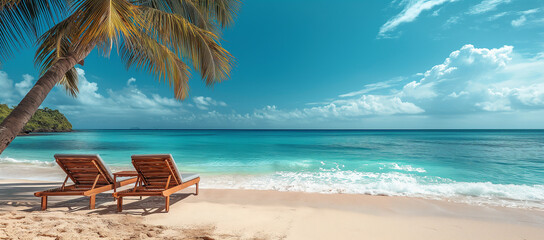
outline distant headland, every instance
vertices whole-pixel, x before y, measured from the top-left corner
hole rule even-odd
[[[24,135],[35,132],[68,132],[72,131],[72,125],[64,115],[60,111],[51,109],[46,107],[43,109],[38,109],[27,124],[25,126],[20,134],[20,135]],[[6,104],[0,104],[0,122],[2,122],[9,114],[13,109],[8,107]]]

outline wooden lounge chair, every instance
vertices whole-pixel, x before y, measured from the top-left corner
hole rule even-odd
[[[96,194],[111,190],[114,186],[119,187],[136,182],[136,178],[133,178],[118,182],[114,182],[111,172],[106,166],[99,155],[65,154],[56,154],[55,157],[57,163],[67,175],[61,187],[35,193],[35,197],[41,197],[41,209],[46,211],[47,205],[47,196],[88,196],[90,197],[90,209],[94,209]],[[67,186],[66,185],[68,178],[75,184]]]
[[[165,211],[169,212],[169,205],[170,195],[183,189],[196,184],[196,191],[195,195],[198,195],[198,189],[200,178],[198,174],[192,173],[188,173],[180,174],[173,158],[170,154],[160,154],[158,155],[132,155],[132,162],[138,174],[137,180],[134,188],[114,193],[113,195],[117,200],[117,206],[118,212],[122,212],[123,197],[130,196],[161,196],[165,198]]]

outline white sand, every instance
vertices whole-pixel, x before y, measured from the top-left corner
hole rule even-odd
[[[39,200],[32,193],[55,185],[50,183],[18,180],[1,180],[0,185],[0,239],[75,239],[94,239],[98,237],[118,239],[268,239],[544,239],[544,211],[476,206],[415,198],[335,194],[318,194],[241,190],[201,190],[199,197],[189,194],[195,189],[188,189],[172,197],[170,213],[163,213],[163,198],[126,198],[123,215],[115,213],[115,203],[110,194],[102,194],[97,197],[97,209],[88,210],[88,198],[78,197],[51,197],[47,212],[39,211]]]

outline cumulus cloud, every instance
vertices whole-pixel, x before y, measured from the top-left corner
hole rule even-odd
[[[512,20],[511,25],[515,27],[518,27],[524,25],[527,19],[526,16],[522,15],[524,16],[519,17],[518,19]]]
[[[9,78],[7,73],[3,71],[0,71],[0,89],[2,89],[2,91],[0,91],[0,99],[7,102],[7,101],[11,101],[11,99],[13,95],[13,89],[12,91],[13,85],[13,80],[12,80]]]
[[[182,102],[140,89],[130,79],[122,89],[100,89],[98,83],[89,81],[85,76],[85,71],[77,68],[80,79],[80,94],[78,98],[69,98],[59,86],[48,97],[44,105],[61,109],[77,127],[86,126],[110,128],[121,128],[140,126],[148,128],[221,127],[277,127],[281,128],[300,127],[360,127],[372,121],[375,127],[429,127],[429,119],[444,121],[448,119],[466,123],[465,127],[490,127],[486,125],[475,125],[473,116],[491,121],[499,114],[508,114],[527,120],[544,113],[544,58],[539,55],[532,57],[516,53],[513,46],[505,46],[497,48],[481,48],[468,44],[452,52],[441,62],[428,69],[412,75],[364,85],[361,90],[355,90],[321,102],[298,107],[284,108],[272,104],[244,112],[239,112],[228,107],[226,103],[206,96],[197,96],[192,98],[192,103]],[[0,86],[6,89],[11,89],[9,96],[5,92],[0,92],[0,97],[12,98],[21,94],[6,73],[0,71]],[[32,79],[24,77],[19,86],[22,90]],[[384,123],[396,119],[398,125],[384,125]],[[447,127],[454,122],[446,122],[445,125],[433,125],[433,127]]]
[[[430,10],[436,7],[444,4],[450,2],[454,2],[457,0],[409,0],[407,1],[402,1],[399,3],[404,5],[403,10],[398,14],[392,18],[387,21],[379,30],[378,37],[383,38],[390,37],[390,32],[394,31],[400,24],[412,22],[424,11]],[[435,13],[438,14],[438,12]]]
[[[33,84],[34,77],[30,76],[32,75],[24,74],[23,77],[23,81],[20,82],[15,84],[15,87],[18,93],[22,96],[26,95],[31,88],[32,88]]]
[[[66,95],[59,86],[48,97],[43,105],[54,107],[60,109],[76,126],[89,126],[101,128],[120,128],[137,127],[141,124],[145,124],[149,127],[159,127],[161,118],[162,120],[172,118],[181,119],[187,112],[182,102],[178,101],[173,98],[162,97],[157,94],[152,94],[146,93],[139,89],[133,83],[133,78],[127,80],[127,86],[121,89],[100,89],[98,83],[89,81],[84,70],[76,67],[79,79],[79,93],[77,98],[72,98]]]
[[[423,77],[418,81],[413,81],[405,85],[399,95],[404,100],[413,102],[424,109],[430,114],[437,113],[469,113],[485,111],[519,111],[544,108],[544,61],[538,59],[526,58],[515,53],[511,45],[493,49],[477,48],[472,45],[465,45],[459,50],[452,52],[448,58],[441,64],[435,66],[424,73]]]
[[[495,10],[499,5],[509,3],[512,1],[510,0],[484,0],[478,4],[473,6],[469,11],[468,13],[471,14],[480,14]]]
[[[6,103],[10,105],[16,105],[28,92],[32,88],[34,79],[31,75],[25,74],[21,77],[24,79],[14,84],[14,81],[10,78],[6,72],[0,70],[0,103]]]
[[[255,110],[251,118],[280,122],[294,121],[303,122],[322,122],[347,121],[379,116],[427,116],[435,116],[445,114],[460,116],[470,114],[484,114],[488,112],[525,112],[544,109],[544,60],[540,58],[527,58],[515,53],[513,46],[504,46],[500,48],[479,48],[468,44],[454,51],[441,63],[436,65],[420,74],[415,74],[413,78],[419,78],[411,81],[407,78],[402,78],[365,85],[363,89],[339,95],[337,99],[326,103],[314,104],[310,107],[291,110],[283,110],[274,105]],[[368,94],[378,90],[386,94]]]
[[[193,102],[195,103],[196,107],[202,110],[208,110],[210,106],[220,106],[224,107],[228,105],[226,103],[221,101],[217,101],[211,98],[211,97],[198,96],[193,98]]]
[[[324,105],[288,111],[279,110],[276,106],[268,106],[254,112],[254,116],[259,119],[279,121],[290,120],[329,120],[334,119],[338,120],[355,118],[374,115],[412,114],[417,114],[425,111],[412,103],[402,101],[399,97],[391,96],[364,95],[360,97],[346,100],[336,100],[330,103]]]

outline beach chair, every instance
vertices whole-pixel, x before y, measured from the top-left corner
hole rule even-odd
[[[136,177],[118,182],[114,182],[111,172],[103,162],[99,155],[95,154],[57,154],[54,155],[56,163],[58,164],[67,175],[61,187],[35,193],[35,197],[41,197],[41,210],[47,210],[47,200],[48,196],[86,196],[90,197],[89,209],[95,209],[95,204],[96,194],[111,190],[115,187],[119,187],[136,182]],[[73,185],[66,185],[69,178],[73,183]]]
[[[132,155],[132,162],[138,174],[137,180],[134,188],[114,193],[112,194],[117,200],[117,206],[118,212],[122,212],[123,197],[132,196],[160,196],[165,198],[165,211],[168,212],[170,203],[170,195],[193,185],[197,186],[195,195],[198,195],[198,190],[200,178],[198,174],[194,173],[186,173],[180,174],[173,158],[170,154],[158,154],[156,155]]]

